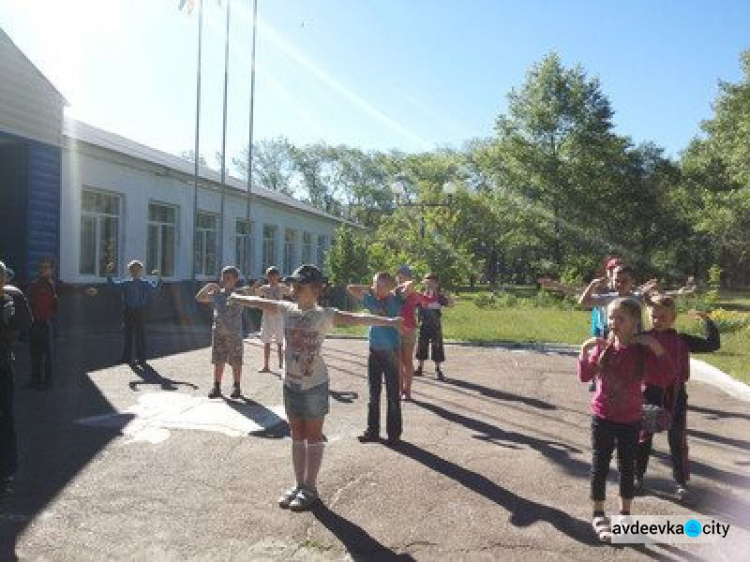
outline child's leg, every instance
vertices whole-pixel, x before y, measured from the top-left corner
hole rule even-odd
[[[592,462],[590,492],[591,499],[594,503],[594,511],[603,511],[603,503],[606,498],[606,480],[608,473],[613,451],[615,446],[615,434],[608,422],[596,417],[592,417]]]
[[[675,481],[681,486],[686,486],[689,477],[688,470],[687,435],[686,430],[687,396],[684,384],[680,384],[676,390],[677,393],[672,424],[668,432],[668,438],[673,468],[673,476]]]
[[[269,371],[270,369],[269,363],[270,361],[271,344],[269,343],[265,343],[264,346],[264,365],[262,370],[265,371]]]
[[[234,363],[230,366],[232,367],[234,386],[239,387],[241,383],[242,369],[242,363]]]
[[[296,486],[303,486],[305,479],[305,469],[307,453],[305,439],[306,439],[305,420],[297,418],[289,417],[289,423],[292,439],[292,462]]]
[[[223,378],[223,374],[225,366],[225,363],[216,363],[214,366],[214,384],[220,386]]]
[[[386,430],[389,440],[399,440],[402,432],[402,421],[399,380],[399,370],[400,364],[395,350],[385,350],[380,354],[381,360],[381,364],[384,374],[387,398],[387,407]]]
[[[424,362],[428,357],[428,351],[430,340],[429,335],[423,324],[420,328],[417,345],[416,357],[418,361],[418,367],[417,371],[420,375],[423,370]]]
[[[145,327],[145,322],[143,310],[139,310],[136,315],[134,324],[135,328],[135,332],[136,358],[139,363],[146,363]]]
[[[630,508],[634,494],[634,472],[638,445],[639,423],[618,427],[616,431],[618,462],[618,468],[620,475],[620,496],[621,514],[630,514]]]
[[[121,359],[122,362],[130,362],[132,358],[132,342],[134,334],[133,316],[131,310],[125,309],[123,313],[123,351]]]
[[[373,436],[379,435],[380,431],[380,397],[382,390],[382,377],[383,369],[379,358],[373,350],[371,350],[368,357],[368,377],[369,395],[367,425],[367,433]]]
[[[304,480],[304,484],[307,489],[317,493],[317,479],[322,462],[324,448],[324,444],[322,431],[324,418],[318,419],[309,419],[304,421],[304,434],[307,442],[306,461]]]

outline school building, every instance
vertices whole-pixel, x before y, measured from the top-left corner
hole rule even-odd
[[[57,260],[60,280],[81,287],[104,282],[107,263],[114,263],[120,276],[131,259],[141,259],[149,271],[159,269],[168,285],[192,285],[194,267],[197,281],[215,280],[222,264],[218,263],[223,249],[223,265],[236,264],[242,269],[249,253],[250,267],[246,277],[257,277],[272,263],[288,274],[301,263],[323,263],[325,253],[341,220],[285,195],[253,187],[250,200],[250,219],[248,223],[246,182],[229,177],[224,192],[223,237],[221,226],[221,186],[219,173],[203,167],[200,171],[196,213],[193,163],[64,116],[65,99],[0,28],[0,259],[15,270],[19,286],[33,278],[39,257],[50,256]]]

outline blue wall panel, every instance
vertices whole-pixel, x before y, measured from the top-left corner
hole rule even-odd
[[[15,142],[15,139],[0,134],[0,165],[0,260],[4,261],[6,265],[14,269],[18,278],[24,280],[26,275],[28,232],[27,224],[28,194],[28,147],[24,144]]]
[[[32,143],[29,147],[28,185],[28,233],[27,266],[30,277],[35,274],[37,261],[43,257],[53,257],[59,264],[60,246],[60,208],[61,186],[61,152],[59,148]]]

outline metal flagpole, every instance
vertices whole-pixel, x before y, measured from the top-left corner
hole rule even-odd
[[[253,25],[251,59],[251,82],[249,106],[249,119],[247,177],[247,194],[246,217],[247,230],[246,239],[245,266],[244,264],[245,275],[248,280],[251,276],[251,270],[252,266],[251,261],[252,236],[251,223],[251,202],[253,171],[253,142],[254,120],[255,78],[256,61],[257,17],[257,0],[253,0]]]
[[[223,94],[223,130],[221,158],[221,203],[220,218],[219,241],[219,252],[218,261],[220,270],[224,265],[225,222],[225,202],[226,180],[226,152],[227,130],[227,115],[228,81],[229,53],[230,34],[231,0],[227,0],[226,28],[225,47],[224,91]]]
[[[193,210],[193,220],[192,261],[192,272],[191,276],[193,283],[195,283],[197,270],[195,241],[197,230],[198,202],[198,196],[200,148],[200,120],[201,98],[201,72],[202,50],[203,10],[203,1],[199,0],[198,45],[197,74],[196,99],[195,141],[194,158],[194,187]]]

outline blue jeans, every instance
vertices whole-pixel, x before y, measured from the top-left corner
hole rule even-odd
[[[402,424],[398,357],[395,349],[377,349],[371,348],[368,360],[368,371],[369,393],[367,428],[369,433],[376,435],[380,434],[380,400],[383,377],[385,380],[387,403],[386,432],[389,438],[399,438],[402,432]]]

